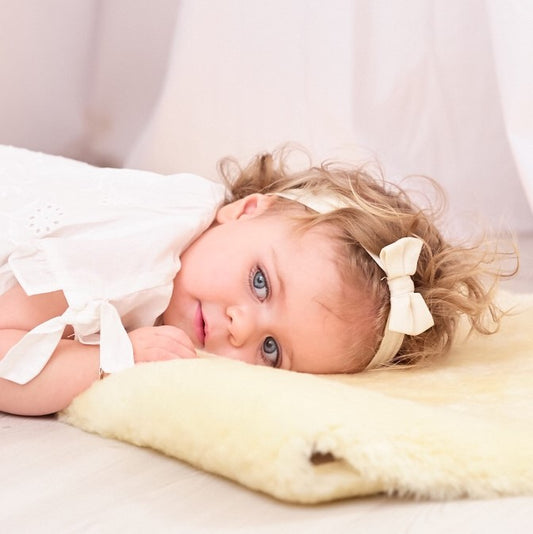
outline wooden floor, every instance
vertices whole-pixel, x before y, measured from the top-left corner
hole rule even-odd
[[[138,533],[257,533],[318,534],[327,533],[484,534],[531,534],[533,522],[533,496],[476,501],[468,500],[449,502],[421,502],[381,496],[348,500],[326,505],[309,507],[288,505],[245,489],[231,482],[196,470],[177,461],[148,450],[91,435],[47,417],[31,419],[0,414],[1,457],[0,526],[3,533]]]
[[[474,501],[424,502],[381,496],[348,500],[321,506],[310,507],[287,505],[148,450],[91,435],[61,423],[51,417],[25,418],[0,414],[0,532],[5,533],[158,533],[244,533],[317,534],[321,533],[408,534],[530,534],[533,530],[533,496]],[[533,292],[533,236],[520,239],[523,249],[522,271],[516,279],[505,283],[504,288],[515,291]]]

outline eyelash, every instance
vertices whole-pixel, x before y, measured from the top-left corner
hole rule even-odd
[[[250,287],[255,296],[262,302],[266,301],[270,296],[270,284],[267,276],[263,270],[259,266],[255,266],[250,273],[249,282]],[[281,366],[282,358],[282,353],[281,348],[276,340],[271,336],[267,336],[263,341],[260,349],[261,357],[266,364],[277,369]],[[272,363],[265,354],[265,352],[269,352],[264,350],[267,343],[270,344],[272,341],[275,345],[275,350],[277,354],[276,360]],[[263,287],[256,288],[256,276],[260,274],[264,283]],[[265,295],[259,296],[257,290],[265,290]]]

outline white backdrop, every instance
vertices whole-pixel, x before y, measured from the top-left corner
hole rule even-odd
[[[437,179],[448,191],[457,229],[478,213],[496,225],[507,225],[521,233],[533,232],[533,217],[526,199],[533,192],[533,71],[531,63],[533,55],[533,2],[513,0],[259,0],[49,0],[0,0],[0,141],[71,156],[101,164],[127,165],[167,172],[188,170],[214,176],[216,160],[228,154],[246,159],[258,150],[270,149],[289,139],[308,146],[317,160],[331,156],[351,159],[374,153],[394,179],[412,173],[427,174]]]

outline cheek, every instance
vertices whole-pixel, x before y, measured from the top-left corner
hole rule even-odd
[[[216,227],[208,234],[194,243],[181,255],[182,266],[181,271],[177,276],[181,278],[180,284],[184,292],[198,297],[213,298],[227,296],[228,292],[234,292],[241,291],[247,287],[248,280],[249,258],[243,252],[249,244],[237,235],[229,239],[221,232],[216,232],[222,227]]]
[[[183,296],[188,295],[202,299],[215,300],[232,293],[236,295],[238,290],[243,287],[243,283],[239,281],[239,277],[243,278],[243,282],[246,282],[246,277],[243,277],[227,262],[215,262],[207,260],[199,264],[184,265],[181,272],[176,277],[178,293]]]

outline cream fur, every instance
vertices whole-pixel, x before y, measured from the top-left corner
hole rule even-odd
[[[377,371],[333,377],[312,376],[253,366],[216,357],[144,364],[104,379],[76,398],[59,418],[90,432],[153,448],[205,470],[228,477],[248,487],[291,502],[312,503],[380,492],[425,498],[444,499],[533,493],[533,296],[501,294],[504,304],[515,311],[505,319],[500,332],[490,337],[474,336],[457,344],[450,356],[423,369]],[[321,453],[324,463],[316,464],[309,460]]]

